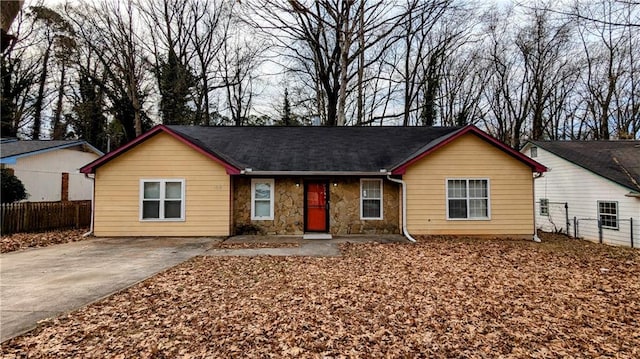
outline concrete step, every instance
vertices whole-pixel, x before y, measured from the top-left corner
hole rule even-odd
[[[303,235],[303,239],[331,239],[333,238],[331,234],[329,233],[306,233]]]

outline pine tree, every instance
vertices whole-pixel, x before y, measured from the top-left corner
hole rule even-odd
[[[195,84],[195,79],[188,66],[182,63],[173,49],[170,48],[167,61],[160,64],[160,68],[158,72],[159,80],[159,87],[161,96],[160,107],[161,116],[164,124],[191,124],[193,116],[193,110],[189,108],[188,104],[191,97],[191,91]]]
[[[284,126],[290,126],[292,121],[290,104],[288,96],[288,90],[289,89],[285,88],[283,106],[283,116],[282,120]]]

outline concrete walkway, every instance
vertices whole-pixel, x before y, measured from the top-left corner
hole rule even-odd
[[[369,242],[388,243],[408,242],[402,235],[357,235],[339,236],[329,240],[317,239],[319,240],[310,240],[302,239],[301,236],[272,236],[250,235],[240,235],[229,238],[223,242],[226,244],[277,244],[288,243],[297,244],[299,247],[259,248],[235,249],[211,249],[205,255],[212,256],[257,256],[261,255],[282,256],[341,256],[340,251],[337,244],[349,242],[352,243],[365,243]]]
[[[351,242],[359,243],[368,242],[390,243],[406,241],[401,235],[383,236],[354,236],[338,237],[331,240],[304,240],[300,237],[276,236],[237,236],[224,240],[224,244],[286,243],[296,243],[298,247],[225,249],[214,247],[224,239],[216,238],[109,238],[92,239],[42,248],[8,253],[0,255],[0,343],[36,327],[38,321],[57,316],[99,300],[198,255],[221,256],[340,256],[338,243]]]

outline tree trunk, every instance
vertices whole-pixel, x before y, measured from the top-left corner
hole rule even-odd
[[[327,93],[327,115],[326,126],[336,126],[337,124],[337,112],[338,98],[337,94],[329,93]]]
[[[346,123],[346,92],[348,77],[349,54],[351,45],[351,31],[349,15],[350,15],[350,1],[343,2],[344,7],[342,11],[342,25],[340,28],[340,33],[338,37],[342,39],[340,46],[340,72],[339,93],[337,115],[337,126],[344,126]]]
[[[52,140],[60,140],[64,138],[66,131],[66,124],[63,123],[62,118],[62,109],[64,94],[65,86],[64,86],[66,71],[66,65],[63,59],[62,64],[60,71],[60,86],[58,90],[58,95],[57,102],[54,114],[52,126],[53,130]]]
[[[357,89],[358,93],[357,98],[357,124],[360,125],[364,122],[364,97],[363,87],[364,67],[364,63],[365,59],[364,54],[365,43],[364,38],[364,10],[365,4],[361,2],[360,6],[359,17],[359,30],[358,35],[359,49],[358,47],[359,55],[358,67],[357,80]]]
[[[50,55],[51,47],[51,41],[47,47],[45,51],[43,57],[42,66],[42,71],[40,75],[39,83],[38,92],[34,106],[34,114],[32,132],[32,140],[39,140],[40,138],[41,127],[42,123],[41,118],[42,107],[44,99],[44,91],[46,83],[48,68],[48,63]]]

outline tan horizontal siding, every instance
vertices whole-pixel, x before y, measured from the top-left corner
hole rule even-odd
[[[533,182],[531,168],[473,134],[467,134],[410,166],[403,177],[407,184],[407,225],[410,233],[418,235],[440,234],[487,235],[524,235],[533,234]],[[490,185],[490,220],[446,220],[446,182],[447,178],[488,178]]]
[[[217,236],[229,234],[230,220],[230,179],[222,166],[194,150],[167,134],[161,133],[140,144],[96,170],[95,193],[96,205],[94,231],[97,236]],[[140,209],[139,192],[141,179],[185,179],[185,220],[173,222],[142,222],[139,218]]]

